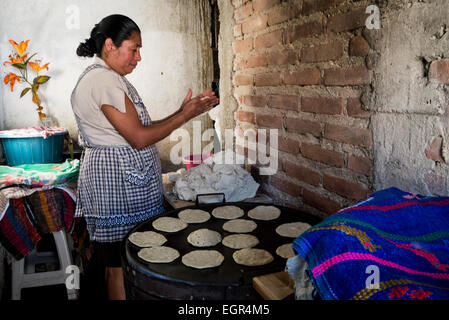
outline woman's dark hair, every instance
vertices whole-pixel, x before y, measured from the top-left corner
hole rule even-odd
[[[140,33],[140,29],[134,21],[123,15],[115,14],[103,18],[92,30],[89,39],[79,45],[76,52],[78,56],[85,57],[93,57],[95,53],[99,58],[101,55],[102,49],[107,38],[111,38],[116,47],[120,47],[123,41],[129,39],[134,31]]]

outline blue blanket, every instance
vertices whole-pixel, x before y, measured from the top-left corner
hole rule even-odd
[[[402,191],[396,188],[391,188],[374,193],[354,206],[343,209],[306,231],[294,241],[293,248],[308,264],[310,276],[322,299],[349,299],[364,300],[395,299],[416,300],[429,299],[444,300],[449,299],[449,197],[427,197]]]

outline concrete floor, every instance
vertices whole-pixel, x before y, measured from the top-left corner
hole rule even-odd
[[[96,301],[107,300],[106,292],[104,282],[104,271],[100,266],[96,264],[95,259],[91,259],[87,264],[84,271],[80,276],[80,283],[79,300],[87,301],[88,300]],[[66,301],[68,300],[66,288],[64,284],[56,285],[22,289],[21,296],[21,300],[26,301],[30,301],[37,300]],[[7,301],[11,299],[11,269],[9,265],[4,265],[3,272],[4,283],[0,301]],[[52,244],[53,237],[46,239],[45,237],[40,241],[38,246],[43,247],[42,251],[51,251],[54,245],[54,241]],[[57,269],[57,266],[48,265],[47,268],[52,270]]]

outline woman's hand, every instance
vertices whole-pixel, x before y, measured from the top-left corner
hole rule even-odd
[[[181,105],[180,109],[178,110],[182,111],[185,105],[191,100],[192,95],[192,91],[193,90],[189,89],[187,94]]]
[[[208,97],[210,98],[215,97],[215,93],[210,89],[209,89],[199,94],[194,98],[198,98],[202,99]],[[193,90],[189,89],[187,94],[181,105],[181,106],[179,110],[182,111],[187,103],[191,100],[192,95],[192,91]]]
[[[189,120],[199,115],[212,109],[219,101],[214,92],[210,89],[207,90],[193,98],[191,98],[193,92],[189,89],[188,93],[182,104],[180,109],[186,116]]]

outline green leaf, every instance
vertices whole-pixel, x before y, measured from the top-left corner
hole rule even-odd
[[[11,65],[19,69],[26,70],[26,64],[22,63],[15,63]]]
[[[33,57],[38,53],[35,53],[27,59],[24,63],[25,65],[30,61],[32,57]]]
[[[21,98],[32,88],[25,88],[21,93],[20,98]]]
[[[48,76],[40,76],[36,77],[33,81],[33,84],[42,84],[48,81],[51,78]]]

